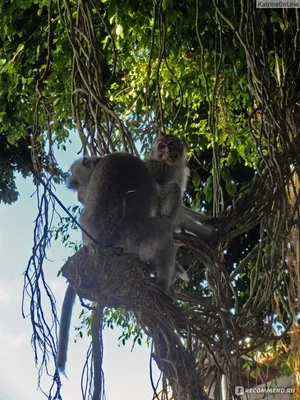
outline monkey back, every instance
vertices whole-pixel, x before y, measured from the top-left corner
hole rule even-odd
[[[114,153],[99,159],[92,172],[85,194],[84,213],[82,217],[82,221],[87,229],[96,240],[104,245],[103,240],[105,236],[111,238],[122,226],[128,224],[134,224],[134,221],[145,221],[156,214],[158,199],[158,192],[156,183],[147,168],[141,160],[128,153]]]

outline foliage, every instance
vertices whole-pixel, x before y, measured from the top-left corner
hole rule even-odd
[[[247,334],[252,338],[250,347],[242,346],[238,352],[249,353],[267,341],[276,339],[272,326],[278,322],[285,334],[293,322],[292,314],[297,314],[298,306],[288,295],[290,283],[297,280],[297,273],[285,268],[290,230],[299,217],[298,196],[292,203],[287,191],[298,192],[293,179],[299,172],[299,12],[295,9],[255,9],[251,1],[170,1],[139,2],[110,0],[77,2],[72,0],[16,1],[0,0],[1,25],[0,30],[0,113],[0,201],[11,203],[18,197],[14,181],[14,172],[19,171],[25,176],[32,173],[37,180],[41,173],[46,183],[60,182],[63,176],[54,158],[55,147],[65,149],[75,126],[82,141],[83,150],[102,155],[119,149],[144,154],[158,131],[175,133],[186,143],[191,174],[185,199],[187,205],[225,219],[226,223],[219,225],[219,235],[213,252],[206,248],[208,260],[201,252],[202,246],[184,242],[188,249],[179,254],[182,263],[191,266],[191,281],[185,290],[184,306],[197,313],[196,294],[209,298],[218,311],[224,332],[230,332],[236,343]],[[235,358],[227,338],[221,337],[225,344],[216,370],[225,362],[223,372],[239,367],[239,357]],[[113,320],[125,328],[127,320],[113,311],[105,317],[108,325]],[[63,220],[56,234],[68,244],[68,220]],[[218,263],[224,276],[209,276]],[[122,339],[127,339],[137,331],[129,325]],[[212,356],[201,349],[198,355],[203,363]],[[234,322],[230,325],[222,315],[224,306]],[[45,208],[51,198],[44,194]],[[45,244],[44,237],[37,245]]]

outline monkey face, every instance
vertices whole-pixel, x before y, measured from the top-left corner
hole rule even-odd
[[[71,173],[68,180],[67,184],[68,188],[72,190],[77,191],[77,195],[78,201],[84,205],[85,203],[85,196],[88,184],[95,167],[101,160],[101,157],[93,156],[91,157],[85,157],[75,162],[71,167]]]
[[[84,205],[85,203],[85,193],[87,188],[88,182],[87,180],[87,183],[79,180],[72,174],[69,178],[67,185],[69,189],[76,191],[77,191],[77,197],[79,202]]]
[[[172,166],[176,164],[181,164],[185,162],[185,154],[184,147],[180,139],[172,135],[160,135],[156,140],[152,148],[151,154],[151,158],[165,161],[168,165]]]

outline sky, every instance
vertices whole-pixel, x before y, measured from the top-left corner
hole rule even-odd
[[[20,195],[18,201],[12,205],[0,205],[0,316],[0,400],[41,400],[46,398],[37,387],[38,369],[34,363],[34,354],[31,344],[32,327],[29,316],[23,320],[21,309],[23,281],[23,274],[26,268],[33,244],[33,234],[34,222],[37,212],[37,205],[34,193],[35,188],[31,180],[17,176],[17,185]],[[137,346],[131,352],[132,342],[128,342],[125,347],[117,345],[121,331],[117,328],[113,330],[107,328],[104,332],[104,366],[106,396],[107,400],[147,400],[152,398],[152,390],[149,377],[149,366],[150,348]],[[81,400],[81,389],[80,384],[81,374],[90,340],[87,336],[74,342],[76,335],[74,327],[80,325],[78,317],[82,308],[77,300],[73,313],[66,372],[68,378],[62,377],[62,396],[64,400]],[[70,254],[70,250],[66,249],[60,241],[53,241],[44,264],[44,270],[47,281],[56,298],[56,305],[59,317],[64,294],[66,287],[66,280],[62,277],[57,277],[57,273]],[[74,138],[74,143],[68,146],[67,153],[57,152],[56,157],[60,166],[67,171],[73,160],[79,157],[77,154],[81,147],[78,140]],[[66,207],[77,203],[76,194],[67,190],[65,186],[60,186],[55,193]],[[50,388],[51,380],[45,374],[42,383],[45,393]],[[80,239],[80,233],[74,233],[76,239]],[[57,204],[57,210],[64,216],[63,212]],[[27,300],[27,315],[29,309]],[[46,307],[44,312],[50,312]]]

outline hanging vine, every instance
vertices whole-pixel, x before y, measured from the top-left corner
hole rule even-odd
[[[62,178],[53,153],[53,144],[74,133],[61,126],[75,127],[82,142],[83,154],[104,155],[121,149],[137,155],[146,151],[156,132],[172,132],[186,141],[191,163],[198,168],[205,148],[209,153],[201,167],[208,170],[210,176],[203,183],[196,171],[192,181],[201,199],[196,204],[205,204],[217,218],[215,238],[209,243],[187,234],[176,234],[175,239],[180,248],[178,259],[183,264],[186,256],[189,260],[191,283],[184,287],[176,286],[173,303],[165,297],[149,280],[139,261],[133,258],[121,268],[119,259],[111,259],[110,267],[101,262],[101,251],[98,256],[97,269],[87,254],[80,249],[62,269],[70,281],[82,280],[82,265],[91,266],[93,280],[81,295],[106,307],[122,307],[132,312],[143,332],[154,340],[152,357],[162,372],[164,381],[164,398],[171,398],[167,384],[171,386],[173,398],[187,400],[206,398],[207,379],[215,383],[214,398],[221,398],[223,376],[227,377],[226,390],[228,398],[234,395],[234,387],[240,384],[243,364],[253,359],[253,352],[262,346],[286,339],[291,331],[297,332],[297,321],[299,289],[298,284],[299,255],[290,264],[291,242],[293,250],[300,244],[296,232],[299,227],[299,184],[300,163],[299,132],[299,31],[299,13],[297,9],[267,10],[257,9],[251,0],[200,2],[145,1],[137,8],[129,1],[123,1],[122,7],[113,1],[95,2],[91,0],[50,0],[43,9],[48,15],[37,29],[44,39],[43,59],[38,62],[44,68],[33,79],[24,89],[32,92],[35,103],[30,111],[33,118],[31,134],[32,171],[46,187],[38,187],[38,214],[34,236],[33,253],[25,273],[23,314],[27,314],[25,293],[29,298],[29,307],[33,329],[32,342],[36,361],[40,366],[39,379],[45,370],[53,376],[53,386],[49,392],[49,399],[61,399],[61,383],[55,368],[57,317],[53,295],[45,280],[43,270],[54,208],[52,190],[55,177]],[[241,241],[256,229],[256,242],[233,264],[225,257],[237,239]],[[228,171],[242,161],[252,170],[251,179],[237,188]],[[70,64],[64,71],[64,90],[59,98],[55,89],[58,79],[55,61],[60,57],[69,57]],[[88,398],[93,370],[87,364],[82,385],[83,398]],[[50,319],[44,315],[41,304],[44,294],[49,300],[52,312]],[[18,51],[15,55],[15,66],[7,65],[5,71],[10,77],[10,68],[18,68]],[[105,287],[100,286],[104,273],[112,283]],[[195,199],[194,187],[188,191],[187,202]],[[299,366],[295,356],[290,362],[296,370]],[[13,120],[8,127],[13,134],[16,130]],[[241,291],[240,284],[245,276],[247,283]],[[129,291],[133,286],[136,298],[132,299]],[[114,292],[114,283],[118,288],[118,297]],[[63,47],[67,56],[59,54]],[[275,323],[280,325],[279,333],[275,328]],[[106,392],[100,387],[102,399]],[[258,362],[257,369],[263,368]]]

